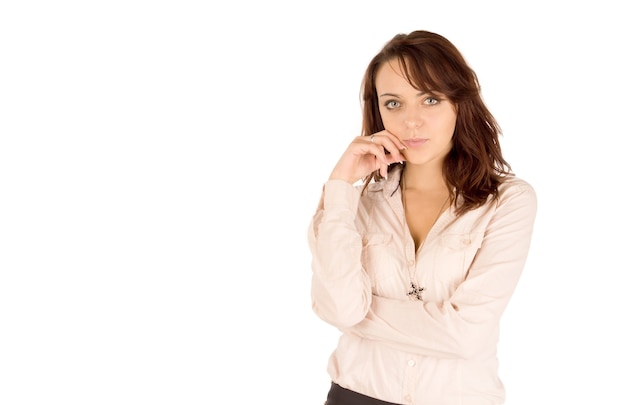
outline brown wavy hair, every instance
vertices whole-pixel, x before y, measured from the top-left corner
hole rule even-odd
[[[378,96],[376,91],[375,80],[378,70],[384,63],[397,59],[406,78],[415,88],[425,92],[435,92],[445,95],[453,104],[457,114],[456,125],[452,140],[453,146],[444,161],[443,171],[450,191],[456,190],[452,197],[458,215],[485,204],[490,196],[498,197],[498,188],[506,174],[512,174],[511,167],[504,159],[499,141],[501,129],[483,101],[479,82],[475,73],[458,50],[449,40],[438,34],[421,30],[405,34],[399,34],[392,38],[371,61],[367,68],[362,82],[361,95],[363,113],[362,136],[368,136],[384,129],[379,110]],[[380,180],[378,172],[366,176],[365,183]]]

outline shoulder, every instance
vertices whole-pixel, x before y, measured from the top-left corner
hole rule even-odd
[[[516,176],[511,174],[505,176],[502,182],[498,188],[500,195],[512,194],[519,193],[527,193],[535,195],[536,194],[535,190],[531,184],[525,180]]]
[[[504,178],[498,189],[501,193],[510,190],[522,190],[534,192],[534,188],[530,183],[523,179],[513,174],[505,175]]]
[[[527,206],[530,208],[534,209],[537,203],[537,196],[534,187],[527,181],[512,174],[508,174],[498,188],[499,194],[498,201],[498,205],[517,202]]]

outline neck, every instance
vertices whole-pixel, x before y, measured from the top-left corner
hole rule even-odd
[[[403,181],[405,189],[415,190],[421,192],[434,192],[446,190],[446,193],[448,189],[441,166],[437,165],[430,166],[426,165],[413,165],[407,162],[406,161],[403,173]]]

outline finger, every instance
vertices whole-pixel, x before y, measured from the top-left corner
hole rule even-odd
[[[400,161],[391,156],[391,154],[383,152],[381,157],[381,154],[377,154],[375,158],[376,167],[380,175],[386,179],[388,174],[390,165],[394,163],[398,163],[402,161],[403,163],[404,159],[402,157]]]
[[[401,152],[407,149],[407,147],[401,139],[392,133],[389,133],[391,132],[385,130],[386,134],[388,134],[388,139],[393,142],[396,147],[398,148],[395,155],[393,156],[397,159],[396,161],[400,162],[404,162],[405,159],[403,153]]]
[[[380,131],[381,135],[383,134],[387,135],[389,139],[391,139],[400,150],[406,149],[407,147],[401,139],[397,136],[389,131],[385,129],[386,130]]]
[[[387,166],[378,156],[374,156],[374,169],[372,173],[374,173],[378,172],[379,175],[385,178],[386,178],[387,174]]]
[[[404,158],[400,151],[407,148],[396,136],[383,132],[378,133],[374,134],[369,137],[371,143],[379,145],[391,155],[392,161],[391,163],[404,161]]]

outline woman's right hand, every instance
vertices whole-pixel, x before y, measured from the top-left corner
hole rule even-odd
[[[391,163],[403,162],[404,158],[400,151],[407,148],[400,139],[386,130],[384,130],[369,136],[357,136],[350,144],[339,160],[331,173],[329,179],[340,179],[352,183],[364,178],[376,170],[380,170],[380,175],[386,178],[388,167]]]

